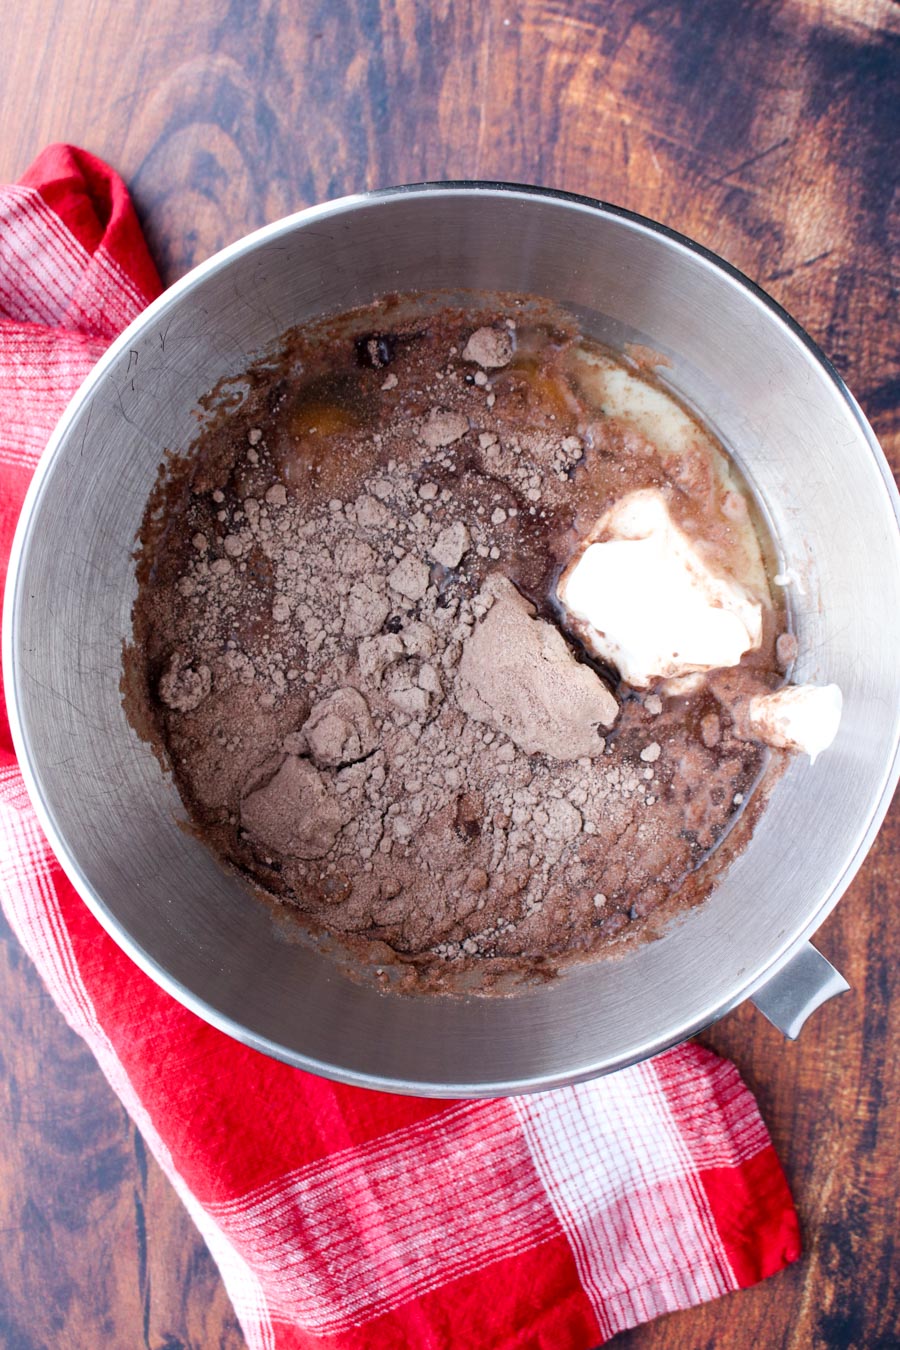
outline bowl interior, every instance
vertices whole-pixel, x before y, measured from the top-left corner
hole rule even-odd
[[[8,599],[7,674],[19,751],[50,838],[89,905],[136,960],[184,1002],[242,1039],[290,1061],[346,1080],[407,1091],[474,1096],[543,1087],[613,1069],[683,1038],[736,1003],[818,923],[845,887],[879,824],[897,774],[900,571],[896,502],[880,452],[857,407],[800,333],[754,290],[707,255],[638,219],[579,200],[521,190],[444,186],[369,195],[301,213],[227,249],[167,293],[113,347],[72,404],[40,469],[19,532]],[[614,343],[635,336],[670,357],[669,383],[711,424],[734,455],[761,501],[795,585],[790,590],[801,653],[795,678],[838,683],[846,702],[836,745],[813,767],[797,758],[778,787],[749,845],[708,901],[656,941],[618,960],[600,961],[506,1000],[408,998],[353,984],[328,957],[298,942],[178,824],[185,816],[174,787],[124,719],[119,690],[123,641],[130,636],[134,539],[164,449],[182,450],[195,435],[197,399],[226,376],[236,376],[282,332],[314,316],[346,310],[393,291],[459,289],[525,291],[571,306],[594,336]]]

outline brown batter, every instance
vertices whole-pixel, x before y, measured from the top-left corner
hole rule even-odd
[[[626,491],[651,486],[667,491],[672,512],[729,548],[735,511],[700,450],[673,463],[633,427],[589,404],[572,360],[586,344],[568,322],[536,322],[528,304],[509,297],[502,312],[449,311],[417,325],[392,317],[390,304],[290,337],[277,360],[258,363],[184,460],[169,465],[145,517],[126,705],[167,759],[197,830],[222,857],[308,923],[414,971],[423,987],[452,988],[460,973],[476,971],[483,989],[501,972],[545,972],[658,928],[660,919],[703,897],[750,831],[748,803],[764,772],[769,785],[784,758],[733,734],[732,707],[748,691],[781,683],[775,648],[781,616],[768,609],[762,648],[692,693],[635,692],[589,661],[559,626],[552,588],[580,530]]]

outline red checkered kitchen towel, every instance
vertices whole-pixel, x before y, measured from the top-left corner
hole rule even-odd
[[[217,1262],[251,1350],[589,1350],[622,1329],[751,1284],[781,1269],[800,1254],[796,1214],[777,1158],[752,1097],[733,1066],[692,1043],[601,1080],[543,1094],[483,1102],[425,1100],[371,1092],[318,1079],[244,1048],[182,1007],[130,962],[84,906],[43,838],[19,774],[5,717],[0,725],[0,865],[6,914],[69,1024],[83,1037],[199,1227]],[[159,282],[123,183],[102,162],[72,147],[51,146],[17,185],[0,188],[0,569],[5,570],[17,514],[37,460],[68,399],[113,337],[159,292]]]

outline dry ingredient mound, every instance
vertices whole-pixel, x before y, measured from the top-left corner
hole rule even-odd
[[[618,688],[561,634],[548,598],[566,540],[583,512],[635,486],[672,486],[664,460],[644,438],[585,404],[564,372],[575,331],[535,323],[511,300],[507,315],[446,312],[423,324],[404,323],[373,309],[348,327],[294,336],[279,359],[251,370],[239,406],[215,417],[187,458],[168,467],[146,516],[125,699],[137,726],[150,720],[198,832],[270,897],[357,949],[406,966],[424,987],[451,988],[454,972],[477,969],[484,988],[499,973],[551,971],[651,926],[647,921],[698,899],[713,882],[713,868],[696,869],[739,818],[764,765],[766,751],[733,735],[729,708],[740,673],[679,698]]]

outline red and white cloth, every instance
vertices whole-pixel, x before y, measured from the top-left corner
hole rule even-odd
[[[18,771],[5,718],[0,723],[0,881],[6,915],[70,1025],[83,1037],[193,1217],[216,1259],[251,1350],[588,1350],[626,1327],[752,1284],[799,1256],[797,1219],[782,1171],[752,1097],[733,1066],[692,1043],[599,1081],[543,1094],[485,1102],[445,1102],[375,1093],[318,1079],[244,1048],[187,1011],[132,964],[83,905],[43,837]],[[18,185],[0,188],[0,569],[4,575],[17,513],[35,464],[65,403],[109,342],[160,289],[124,184],[109,168],[83,151],[55,145],[42,154]]]

